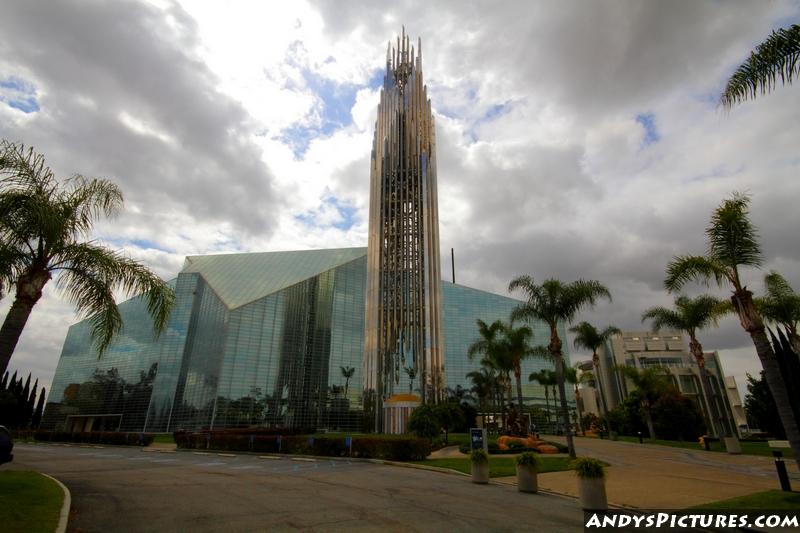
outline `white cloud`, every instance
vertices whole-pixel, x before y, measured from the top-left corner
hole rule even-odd
[[[367,84],[384,65],[386,44],[405,23],[412,38],[422,35],[424,72],[437,121],[439,197],[442,249],[455,248],[458,282],[502,293],[514,274],[599,279],[610,286],[615,299],[583,317],[638,330],[643,308],[672,301],[661,289],[664,266],[674,254],[703,252],[703,232],[712,209],[734,189],[753,193],[753,219],[760,228],[767,268],[777,268],[800,289],[800,251],[795,234],[800,217],[792,202],[798,197],[796,139],[800,137],[800,92],[791,85],[723,114],[714,100],[729,73],[777,23],[799,15],[797,3],[701,2],[674,4],[617,0],[603,3],[511,2],[489,6],[476,2],[365,2],[221,3],[167,0],[148,3],[83,4],[44,11],[33,2],[10,2],[0,23],[0,78],[16,75],[34,84],[41,110],[27,115],[0,103],[0,135],[40,147],[59,174],[107,175],[122,185],[128,204],[123,217],[99,225],[96,236],[147,262],[165,277],[174,276],[186,255],[226,251],[294,249],[366,245],[370,154],[378,93]],[[37,309],[12,363],[52,375],[71,311],[49,292]],[[746,336],[732,319],[707,335],[706,349],[720,348],[726,368],[743,384],[743,373],[759,368]],[[354,91],[350,124],[321,133],[336,89]],[[651,114],[660,139],[648,145],[637,114]],[[355,208],[354,226],[339,230],[343,215],[334,203]],[[298,154],[288,141],[309,132],[308,148]],[[750,287],[759,287],[759,272],[747,272]],[[36,46],[51,53],[37,56],[29,36],[36,34]],[[136,31],[121,31],[121,20]]]

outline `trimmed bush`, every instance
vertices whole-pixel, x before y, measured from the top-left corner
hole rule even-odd
[[[38,441],[49,442],[62,442],[138,446],[147,446],[154,441],[155,434],[151,433],[127,432],[76,432],[50,431],[38,430],[33,434],[33,438]]]
[[[261,453],[277,453],[339,457],[349,456],[351,450],[347,447],[345,438],[340,436],[308,435],[280,435],[238,434],[227,430],[195,433],[175,432],[175,440],[178,447],[188,449],[202,449],[236,451],[245,451]],[[423,460],[431,451],[430,442],[426,439],[401,436],[371,435],[352,437],[352,457],[373,458],[402,461]]]
[[[470,457],[470,461],[477,464],[488,463],[489,458],[487,453],[481,449],[471,450]]]
[[[605,477],[605,469],[603,463],[595,458],[579,458],[573,461],[571,465],[580,479],[601,479]]]
[[[538,457],[535,453],[531,452],[525,452],[516,457],[516,464],[520,466],[528,466],[537,467],[539,463]]]

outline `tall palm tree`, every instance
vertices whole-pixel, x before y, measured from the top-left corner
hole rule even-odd
[[[522,289],[528,300],[512,312],[512,319],[535,319],[546,323],[550,330],[550,339],[548,347],[556,368],[561,407],[561,415],[566,431],[566,437],[570,458],[576,458],[567,405],[564,379],[562,345],[557,329],[559,322],[568,323],[574,319],[579,310],[585,307],[593,307],[600,298],[612,299],[609,290],[597,281],[591,280],[580,280],[570,283],[564,283],[555,279],[547,279],[540,285],[535,284],[530,276],[524,275],[516,278],[509,284],[509,291]]]
[[[544,348],[539,346],[533,347],[529,344],[534,335],[533,330],[527,326],[514,327],[513,321],[509,324],[502,324],[502,330],[501,349],[505,351],[511,360],[516,383],[518,420],[522,420],[523,410],[522,385],[521,374],[521,364],[522,360],[534,356],[545,357],[549,357],[549,352]]]
[[[800,296],[778,272],[772,271],[764,277],[767,296],[755,299],[755,304],[762,316],[767,320],[785,327],[795,351],[800,354],[800,335],[798,335],[798,323],[800,323]]]
[[[665,288],[671,292],[679,291],[689,281],[695,280],[707,283],[713,278],[720,287],[727,286],[733,288],[731,302],[743,328],[751,336],[768,384],[776,403],[777,410],[799,467],[800,465],[800,431],[777,359],[767,336],[763,320],[754,303],[752,294],[743,283],[740,274],[741,267],[760,267],[762,260],[756,229],[749,219],[749,196],[735,193],[717,208],[712,215],[711,221],[705,232],[708,240],[706,256],[677,256],[667,266]]]
[[[346,398],[348,394],[349,385],[349,381],[353,376],[355,371],[355,367],[348,367],[340,366],[340,371],[342,375],[345,378],[344,395]]]
[[[121,190],[110,181],[76,176],[64,183],[59,183],[41,155],[20,145],[2,141],[0,145],[0,299],[11,286],[15,288],[14,300],[0,330],[0,374],[5,371],[28,319],[46,284],[55,276],[57,286],[74,305],[80,316],[89,317],[91,334],[98,354],[102,355],[122,326],[122,318],[114,300],[114,289],[120,289],[128,296],[143,294],[157,334],[166,327],[174,300],[174,291],[162,280],[143,265],[93,241],[86,241],[100,215],[113,216],[121,209],[123,201]]]
[[[706,368],[702,345],[697,338],[697,332],[710,326],[716,326],[719,317],[730,312],[730,304],[709,295],[701,295],[695,298],[684,296],[678,296],[674,301],[674,309],[658,306],[647,309],[642,316],[642,322],[650,319],[654,332],[665,328],[685,332],[690,338],[689,348],[696,361],[700,371],[701,390],[705,403],[709,406],[712,429],[716,435],[729,437],[733,436],[728,420],[718,402],[718,397],[712,384],[710,375]]]
[[[730,78],[720,98],[720,104],[728,110],[734,105],[748,99],[755,99],[758,93],[764,94],[773,90],[776,86],[779,78],[782,84],[787,83],[791,84],[794,78],[800,74],[800,25],[794,24],[789,27],[776,30],[763,42],[757,46],[748,59],[741,65],[737,69]]]
[[[553,387],[553,395],[554,405],[556,400],[555,389],[557,385],[557,379],[555,370],[543,369],[539,371],[531,373],[529,376],[529,382],[535,381],[544,387],[546,403],[547,420],[548,426],[550,423],[550,405],[549,401],[550,397],[550,387]]]
[[[642,369],[638,369],[631,366],[621,366],[617,368],[623,376],[627,378],[633,383],[639,394],[641,405],[645,415],[646,422],[651,440],[655,440],[656,436],[652,419],[652,408],[655,403],[672,385],[668,378],[670,374],[667,368],[657,366],[653,366]]]
[[[594,325],[584,321],[572,327],[569,330],[577,335],[574,340],[574,345],[576,349],[586,349],[592,351],[592,360],[597,387],[599,392],[602,415],[606,416],[608,412],[607,405],[599,368],[600,360],[597,350],[607,342],[613,335],[622,333],[617,327],[610,325],[601,332]]]

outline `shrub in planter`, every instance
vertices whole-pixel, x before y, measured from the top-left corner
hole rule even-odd
[[[596,459],[590,458],[579,458],[573,462],[572,466],[578,476],[580,502],[581,506],[584,510],[605,510],[608,508],[605,485],[605,469],[603,463]]]
[[[487,453],[481,449],[477,449],[472,451],[470,454],[472,483],[485,484],[489,482],[489,458]]]
[[[532,452],[525,452],[516,457],[516,466],[518,489],[521,492],[537,493],[538,489],[538,480],[537,473],[539,460],[536,454]]]

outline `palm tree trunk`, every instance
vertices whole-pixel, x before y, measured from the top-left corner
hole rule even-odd
[[[15,299],[0,329],[0,375],[5,373],[13,353],[33,308],[42,296],[42,289],[50,278],[49,272],[45,271],[31,273],[27,270],[17,279]]]
[[[585,429],[583,428],[582,413],[582,401],[577,384],[576,384],[574,388],[575,389],[576,407],[577,412],[578,416],[578,427],[582,435],[585,436]]]
[[[549,348],[555,362],[557,383],[560,398],[561,416],[564,425],[569,457],[575,459],[576,455],[569,417],[566,399],[563,355],[561,351],[562,343],[555,330],[555,325],[551,325],[551,335]]]
[[[644,411],[646,422],[648,428],[650,439],[655,442],[656,437],[650,409],[651,408],[647,407],[643,409]]]
[[[595,351],[593,354],[593,365],[595,373],[595,380],[600,399],[600,404],[601,415],[603,418],[607,418],[608,410],[602,383],[601,377],[599,371],[599,357]]]
[[[550,414],[549,393],[549,385],[545,385],[546,407],[545,416],[546,414],[546,423],[549,429],[550,421]]]
[[[701,392],[705,402],[708,407],[712,433],[718,438],[730,436],[724,428],[718,404],[711,383],[709,374],[705,366],[705,361],[702,346],[698,340],[692,335],[690,335],[690,351],[694,357],[698,365],[700,372],[700,378]]]
[[[515,376],[517,393],[518,407],[518,419],[521,425],[522,424],[523,410],[522,386],[521,377],[521,369],[518,361],[515,365]]]
[[[773,349],[767,337],[763,322],[754,305],[751,292],[745,289],[739,289],[734,294],[731,299],[744,329],[750,334],[762,365],[767,383],[775,401],[776,408],[791,448],[795,455],[795,460],[800,468],[800,431],[792,407],[785,382],[782,375]]]

